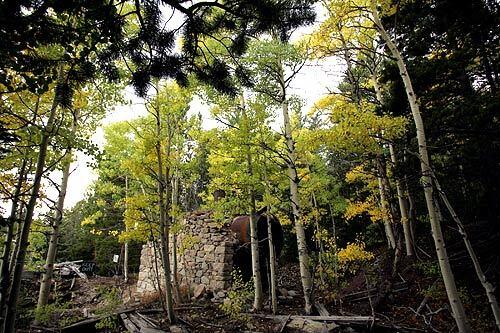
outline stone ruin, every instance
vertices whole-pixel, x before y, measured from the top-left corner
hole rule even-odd
[[[225,223],[222,227],[212,219],[210,212],[198,212],[187,216],[182,223],[180,231],[177,235],[178,261],[178,282],[181,290],[188,290],[195,291],[195,296],[204,292],[212,292],[216,299],[221,299],[225,296],[225,292],[231,285],[231,272],[233,268],[233,259],[238,240],[236,236]],[[143,245],[137,284],[137,293],[139,297],[158,294],[159,290],[158,285],[158,280],[163,291],[163,273],[159,251],[159,247],[152,242]]]

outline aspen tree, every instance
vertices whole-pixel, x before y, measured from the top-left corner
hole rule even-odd
[[[255,193],[253,186],[253,184],[249,184],[248,187],[249,213],[249,221],[251,244],[252,272],[254,284],[254,302],[253,306],[255,310],[261,310],[263,303],[263,295],[261,274],[260,267],[259,245],[257,227],[257,221]],[[250,125],[246,110],[245,100],[242,92],[241,97],[241,104],[240,108],[242,113],[242,127],[243,135],[247,138],[245,147],[245,151],[247,166],[247,171],[249,179],[253,179],[254,174],[253,167],[253,161],[250,146],[251,142],[247,139],[251,138]]]
[[[427,143],[423,121],[418,103],[417,97],[414,91],[411,79],[408,72],[403,58],[396,45],[385,29],[379,17],[376,1],[370,0],[370,8],[374,24],[396,61],[401,78],[403,81],[416,129],[419,151],[419,155],[421,162],[422,182],[434,241],[439,264],[454,318],[460,332],[470,332],[470,327],[467,321],[464,308],[459,296],[454,277],[450,264],[438,215],[437,204],[434,199],[430,160],[427,148]]]
[[[42,133],[36,165],[35,173],[32,184],[31,191],[28,202],[26,206],[26,213],[20,233],[19,245],[19,249],[16,255],[16,263],[13,270],[9,296],[3,328],[3,332],[13,332],[15,328],[15,322],[17,311],[17,305],[21,284],[22,273],[24,267],[29,234],[40,189],[43,175],[45,171],[45,164],[50,140],[53,135],[57,111],[61,102],[61,97],[55,89],[52,104],[48,112],[47,124]],[[62,84],[64,79],[63,65],[59,65],[57,84]]]
[[[72,159],[72,146],[70,145],[67,149],[65,157],[63,161],[62,178],[59,190],[59,193],[52,222],[52,230],[49,241],[49,245],[46,257],[45,271],[42,276],[37,305],[37,310],[41,310],[48,302],[52,282],[54,265],[55,261],[59,236],[59,227],[62,220],[65,200],[70,172],[70,167]],[[78,125],[78,110],[76,110],[74,116],[71,132],[71,136],[75,137]]]

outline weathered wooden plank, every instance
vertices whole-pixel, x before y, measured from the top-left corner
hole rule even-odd
[[[131,333],[166,333],[166,331],[160,329],[150,320],[146,317],[135,312],[130,313],[125,313],[120,315],[123,323],[127,330]]]
[[[292,315],[289,319],[307,319],[315,321],[326,321],[354,323],[354,322],[363,323],[367,322],[371,322],[375,319],[371,316],[341,316],[337,315],[323,316],[308,316]],[[249,316],[261,318],[274,319],[279,320],[283,320],[289,316],[283,315],[276,315],[256,314],[248,313]]]
[[[315,302],[314,305],[318,312],[320,316],[330,316],[330,314],[326,308],[322,303]]]

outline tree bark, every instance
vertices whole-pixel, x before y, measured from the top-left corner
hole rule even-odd
[[[58,239],[59,237],[59,228],[63,215],[64,203],[66,195],[68,181],[70,172],[71,156],[70,148],[68,151],[67,161],[65,161],[63,171],[57,204],[55,210],[52,226],[52,232],[50,236],[48,251],[46,258],[45,271],[43,274],[40,287],[37,306],[37,310],[41,310],[43,306],[47,305],[49,297],[53,274],[53,270],[56,256]]]
[[[438,192],[453,219],[456,223],[459,231],[465,244],[466,248],[471,259],[477,276],[484,289],[493,314],[496,322],[497,330],[500,331],[500,309],[495,294],[495,289],[491,283],[488,280],[482,269],[479,261],[470,241],[464,226],[452,206],[434,174],[433,175],[434,181]]]
[[[169,252],[169,227],[167,219],[167,212],[168,214],[167,204],[165,200],[165,192],[168,199],[169,193],[166,193],[167,185],[167,181],[164,174],[163,163],[161,137],[161,117],[158,103],[157,101],[156,110],[156,127],[157,135],[156,150],[158,170],[157,180],[158,194],[159,217],[160,223],[160,238],[162,266],[163,266],[167,315],[170,323],[174,323],[176,320],[173,305]]]
[[[329,211],[332,223],[332,234],[333,242],[334,260],[333,264],[335,284],[338,285],[338,262],[337,247],[336,232],[336,228],[335,219],[333,214],[333,210],[331,204],[329,204]]]
[[[172,272],[173,290],[173,294],[174,300],[177,304],[181,304],[181,300],[179,288],[178,275],[178,271],[177,248],[177,235],[174,233],[172,236]],[[179,196],[179,178],[175,170],[172,182],[172,207],[177,208]],[[175,223],[175,219],[176,218],[172,217],[172,222]]]
[[[266,217],[267,223],[268,244],[269,250],[269,273],[271,309],[273,314],[276,314],[278,310],[277,303],[276,264],[277,262],[271,223],[270,222],[271,213],[272,209],[270,203],[266,203],[267,207]],[[272,196],[271,195],[271,185],[268,178],[267,169],[267,163],[268,159],[267,154],[265,149],[261,152],[264,156],[263,166],[262,164],[265,188],[265,192],[268,197]],[[264,142],[264,137],[262,131],[262,125],[259,129],[262,136],[262,142]]]
[[[401,181],[396,177],[396,192],[397,190],[399,208],[401,216],[401,222],[403,226],[403,230],[405,243],[405,247],[407,256],[411,257],[415,255],[414,249],[413,240],[411,229],[409,221],[408,204],[403,191]],[[390,155],[393,168],[396,168],[397,164],[396,156],[393,145],[389,144]]]
[[[408,203],[404,195],[401,182],[396,176],[396,189],[398,197],[398,201],[399,207],[405,242],[405,247],[407,256],[413,256],[414,252],[413,239],[409,222]],[[383,98],[382,93],[377,80],[376,74],[375,74],[377,70],[373,69],[372,78],[374,88],[378,102],[381,104],[383,103]],[[395,169],[397,165],[397,161],[395,151],[392,143],[388,143],[390,153],[391,161],[393,165],[393,169]]]
[[[127,240],[124,244],[124,249],[123,266],[124,282],[127,283],[128,281],[128,269],[129,249],[129,244]],[[125,178],[125,210],[127,210],[128,190],[128,175],[126,175]],[[128,231],[127,225],[125,223],[125,231]]]
[[[72,148],[71,145],[67,148],[66,156],[63,163],[62,178],[57,203],[55,209],[52,225],[52,232],[50,236],[49,245],[46,258],[45,272],[43,274],[38,297],[37,310],[41,310],[43,306],[47,305],[49,297],[53,274],[53,270],[57,251],[57,247],[59,235],[59,227],[63,217],[64,204],[65,200],[70,172],[70,168],[72,155]],[[76,134],[78,118],[78,114],[76,114],[73,122],[71,131],[71,135],[73,138]]]
[[[284,122],[285,137],[287,148],[287,153],[288,157],[287,164],[290,187],[290,193],[293,218],[296,233],[298,250],[301,279],[305,302],[305,310],[306,314],[310,314],[312,310],[312,278],[309,266],[310,262],[306,242],[305,230],[300,217],[299,192],[298,193],[299,180],[296,168],[296,156],[295,145],[293,139],[288,107],[288,102],[285,93],[283,93],[282,107]]]
[[[378,173],[377,179],[378,183],[382,212],[383,210],[383,218],[384,228],[389,247],[391,249],[396,249],[396,240],[393,229],[393,216],[390,211],[389,204],[389,200],[383,178],[384,167],[381,161],[381,156],[376,156],[376,162]]]
[[[272,313],[275,314],[277,313],[277,296],[276,289],[277,291],[276,284],[276,257],[273,238],[272,230],[272,226],[270,222],[271,207],[269,207],[266,215],[267,219],[268,238],[269,254],[270,278],[270,287],[271,305]]]
[[[8,221],[7,228],[2,256],[2,261],[0,269],[0,309],[3,309],[7,296],[11,269],[10,271],[9,260],[12,252],[11,250],[14,237],[14,230],[17,218],[19,216],[18,208],[21,192],[27,172],[26,168],[27,164],[27,160],[24,156],[20,169],[18,178],[12,199],[11,212]]]
[[[466,317],[463,305],[460,299],[446,249],[439,219],[437,215],[436,203],[434,201],[432,180],[430,172],[430,161],[427,149],[427,145],[424,126],[419,107],[416,95],[413,89],[411,80],[408,73],[402,56],[394,43],[387,33],[380,20],[376,6],[376,1],[371,0],[371,11],[375,25],[397,63],[401,78],[402,78],[415,125],[417,133],[417,138],[421,162],[422,180],[426,202],[432,230],[437,256],[451,308],[455,321],[460,332],[470,332],[471,330]]]
[[[10,256],[9,263],[9,277],[10,279],[10,274],[13,272],[15,265],[19,248],[20,239],[22,227],[25,217],[25,209],[26,205],[25,202],[21,202],[21,204],[19,208],[18,216],[17,217],[18,221],[14,235],[15,235],[14,246]],[[8,291],[7,289],[7,293],[8,295]]]
[[[315,227],[316,231],[316,235],[315,239],[319,250],[318,257],[318,263],[320,271],[320,278],[322,285],[325,285],[324,272],[324,266],[323,262],[324,252],[325,254],[323,243],[321,239],[320,233],[320,229],[318,215],[318,207],[316,197],[314,193],[312,193],[312,196],[313,206],[316,211],[314,215]]]
[[[61,98],[55,93],[50,110],[49,110],[47,123],[45,128],[42,132],[34,178],[28,203],[26,206],[26,214],[22,228],[20,237],[19,248],[16,258],[16,262],[11,283],[9,297],[3,330],[6,333],[15,331],[15,322],[17,311],[17,305],[21,284],[21,279],[24,266],[27,248],[29,244],[28,239],[29,234],[37,201],[39,196],[39,192],[43,175],[45,171],[45,164],[49,142],[53,134],[55,123],[56,112]],[[58,82],[62,82],[63,73],[62,72],[62,66],[59,67]]]
[[[263,305],[263,293],[260,266],[259,247],[256,216],[256,212],[255,195],[252,182],[248,186],[249,214],[249,221],[251,245],[252,272],[254,284],[254,299],[253,308],[256,310],[261,310]],[[249,120],[246,112],[246,108],[243,93],[241,96],[241,107],[243,122],[244,135],[248,138],[250,137],[250,131]],[[250,146],[250,141],[246,142],[245,152],[247,163],[247,173],[250,180],[251,181],[253,177],[253,164]]]

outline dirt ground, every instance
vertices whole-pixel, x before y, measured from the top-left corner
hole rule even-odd
[[[370,316],[374,314],[377,320],[374,326],[366,325],[341,325],[330,332],[447,332],[454,331],[453,321],[439,283],[433,278],[424,278],[411,266],[402,269],[392,289],[396,291],[385,294],[376,307],[376,311],[372,310],[374,297],[363,297],[363,293],[367,288],[366,283],[373,277],[366,277],[378,272],[373,271],[363,271],[352,277],[348,283],[338,288],[315,286],[316,301],[324,305],[331,315],[357,315]],[[132,277],[126,284],[121,277],[92,277],[88,279],[72,279],[59,280],[56,285],[56,295],[58,304],[64,304],[63,309],[55,314],[51,314],[53,319],[46,326],[59,327],[94,316],[101,316],[114,311],[133,308],[147,316],[168,332],[169,326],[159,298],[138,299],[135,294],[135,281]],[[212,301],[212,295],[205,294],[196,299],[176,306],[176,313],[180,323],[191,332],[305,332],[305,330],[295,329],[286,326],[282,317],[277,320],[258,318],[246,313],[231,317],[222,311],[219,304]],[[294,263],[279,267],[278,274],[279,303],[278,308],[279,314],[287,315],[303,315],[303,303],[298,265]],[[485,326],[481,307],[468,306],[478,332],[494,332],[494,328]],[[26,294],[24,307],[33,307],[38,286],[25,284],[25,290],[34,291]],[[112,332],[125,332],[124,328],[116,318],[115,327],[91,331]],[[21,331],[36,331],[33,327],[29,328],[30,318],[29,312],[20,322],[24,327]],[[268,299],[261,314],[271,314]],[[430,289],[436,295],[428,295]],[[423,303],[426,295],[430,297]],[[88,328],[84,332],[90,332]]]

